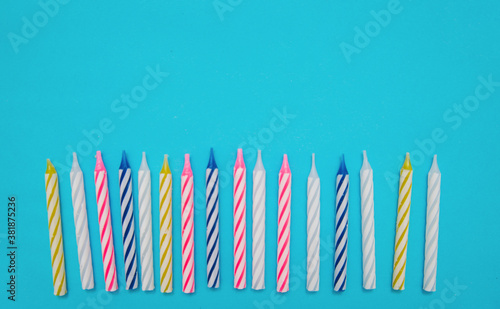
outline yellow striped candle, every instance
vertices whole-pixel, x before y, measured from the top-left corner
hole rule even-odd
[[[47,158],[47,167],[45,175],[46,197],[48,217],[49,234],[50,238],[51,258],[53,281],[54,291],[54,295],[58,296],[62,296],[67,293],[64,255],[62,233],[62,226],[60,212],[60,205],[58,179],[57,173],[52,163]]]
[[[412,175],[413,173],[409,153],[406,153],[406,157],[402,168],[400,172],[399,197],[398,201],[397,224],[396,228],[395,247],[394,257],[393,276],[392,286],[394,290],[404,290],[406,263],[407,249],[409,224],[412,183]]]
[[[161,293],[171,293],[173,288],[172,275],[172,175],[168,163],[168,156],[165,154],[162,168],[160,172],[160,231],[160,263]]]

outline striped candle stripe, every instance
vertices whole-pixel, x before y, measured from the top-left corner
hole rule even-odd
[[[207,252],[207,284],[209,288],[218,288],[220,283],[219,270],[219,183],[218,168],[215,161],[213,150],[211,148],[209,162],[206,171],[206,222],[207,226],[206,230]]]
[[[173,289],[173,280],[172,245],[172,175],[168,163],[168,156],[165,154],[162,168],[160,172],[160,220],[160,272],[161,293],[171,293]]]
[[[375,246],[374,225],[374,220],[373,175],[373,171],[367,159],[366,151],[363,151],[363,164],[360,173],[361,201],[362,227],[362,241],[363,263],[363,288],[369,290],[376,288]]]
[[[306,287],[308,291],[319,291],[319,279],[320,258],[319,254],[320,248],[320,179],[317,172],[315,164],[315,154],[312,154],[312,165],[310,173],[308,177],[307,186],[307,280]]]
[[[437,156],[435,154],[431,168],[428,174],[427,210],[426,221],[426,233],[424,277],[423,289],[428,292],[432,292],[436,291],[437,258],[438,250],[439,217],[440,207],[440,197],[441,175],[437,162]]]
[[[65,267],[62,231],[62,226],[60,212],[59,189],[57,172],[48,158],[47,160],[47,169],[45,174],[46,200],[47,204],[48,222],[50,240],[52,272],[53,278],[54,295],[58,296],[62,296],[67,293]]]
[[[77,243],[80,272],[80,277],[83,291],[84,290],[94,289],[94,279],[90,244],[89,235],[87,214],[83,174],[78,162],[76,153],[73,153],[73,162],[70,174],[70,178],[72,193],[72,198],[74,217],[76,235]]]
[[[345,164],[344,156],[342,156],[342,161],[337,175],[336,184],[336,223],[335,246],[334,277],[334,291],[344,291],[346,288],[346,276],[347,256],[348,234],[348,208],[349,186],[349,176]]]
[[[195,289],[194,266],[194,190],[193,175],[189,159],[189,154],[185,154],[185,163],[181,178],[182,215],[181,213],[182,221],[182,265],[183,287],[183,293],[194,293]]]
[[[265,179],[266,177],[266,172],[262,163],[261,150],[258,150],[258,158],[253,173],[253,199],[252,212],[253,222],[252,235],[253,239],[252,246],[252,289],[260,290],[265,288],[265,211],[266,189]]]
[[[138,172],[139,204],[139,217],[140,239],[141,276],[142,286],[142,291],[149,291],[154,290],[153,253],[152,242],[152,222],[151,199],[151,179],[150,170],[147,164],[145,152],[142,152],[142,161]]]
[[[405,279],[406,261],[408,237],[409,223],[411,198],[412,178],[413,171],[411,166],[409,153],[407,153],[406,158],[400,173],[399,197],[398,201],[397,222],[395,242],[394,262],[393,271],[393,277],[392,286],[394,290],[404,290]]]
[[[136,246],[136,240],[135,231],[133,202],[132,183],[132,178],[131,169],[127,159],[125,151],[123,151],[121,164],[119,170],[119,180],[120,196],[121,212],[123,245],[126,287],[127,290],[132,289],[136,289],[138,286],[137,259]]]
[[[287,155],[285,154],[283,159],[283,163],[279,173],[279,186],[278,209],[278,235],[277,258],[277,291],[282,293],[289,291],[289,270],[290,248],[291,200],[291,177],[292,177],[288,162]]]
[[[116,271],[115,258],[111,220],[107,173],[102,159],[101,152],[97,150],[96,159],[96,166],[94,174],[95,178],[96,197],[98,210],[98,216],[100,231],[100,236],[103,265],[105,284],[106,291],[116,291],[118,287]]]
[[[238,149],[237,158],[234,169],[233,202],[233,232],[234,238],[233,242],[234,252],[234,288],[238,289],[242,289],[246,288],[246,168],[243,159],[242,149]]]

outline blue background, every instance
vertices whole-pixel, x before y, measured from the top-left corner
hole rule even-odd
[[[377,31],[371,11],[387,10],[390,1],[221,1],[227,10],[219,15],[212,1],[109,1],[105,3],[76,1],[58,5],[58,12],[44,21],[39,2],[6,0],[0,6],[0,126],[2,150],[0,154],[0,197],[4,205],[0,219],[2,306],[14,304],[6,300],[7,260],[5,253],[7,195],[17,196],[17,307],[46,306],[53,308],[88,308],[91,302],[106,308],[132,308],[141,306],[244,307],[278,308],[311,306],[359,307],[404,307],[491,308],[500,306],[498,204],[500,87],[494,85],[477,107],[461,114],[455,111],[474,95],[481,78],[500,81],[500,1],[402,1],[388,23]],[[134,174],[134,192],[137,199],[136,175],[142,151],[146,151],[152,173],[155,292],[126,291],[124,282],[118,185],[118,168],[122,149],[127,151]],[[260,144],[267,173],[266,246],[266,290],[251,290],[251,190],[247,191],[247,288],[242,291],[233,290],[232,223],[232,169],[237,147],[244,147],[250,190],[255,148],[249,144],[252,138]],[[119,284],[119,292],[103,293],[104,287],[93,176],[95,150],[101,150],[108,170]],[[81,291],[67,160],[72,150],[78,151],[80,164],[84,171],[95,280],[94,291]],[[63,298],[53,296],[44,186],[45,159],[55,161],[59,174],[68,292]],[[204,182],[209,147],[213,147],[221,171],[220,212],[221,287],[216,291],[206,288]],[[158,176],[164,153],[168,153],[174,178],[174,294],[159,293]],[[405,292],[392,292],[391,283],[397,200],[397,176],[406,151],[412,154],[414,177]],[[196,294],[187,296],[181,292],[180,179],[184,153],[191,153],[196,188],[195,241]],[[343,293],[332,292],[334,213],[334,180],[343,152],[351,175],[347,290]],[[291,292],[276,296],[277,179],[283,153],[288,153],[292,171]],[[427,177],[433,153],[438,153],[442,184],[437,291],[430,294],[422,291]],[[359,172],[364,148],[374,169],[377,276],[377,290],[363,291],[359,186]],[[312,151],[317,154],[317,165],[322,183],[320,292],[307,293],[305,287],[306,233],[306,183]],[[148,67],[170,74],[125,115],[121,94],[130,95],[148,74]],[[372,27],[370,40],[347,60],[341,48],[342,41],[355,47],[356,26],[366,34],[365,26]],[[9,33],[21,36],[25,16],[32,23],[35,16],[43,27],[16,48],[11,43]],[[285,110],[290,115],[284,123],[275,116]],[[105,133],[99,125],[103,120],[112,126]],[[83,131],[92,132],[93,145]],[[456,282],[460,289],[449,289]]]

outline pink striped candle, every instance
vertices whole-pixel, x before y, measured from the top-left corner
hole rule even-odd
[[[291,204],[291,173],[288,162],[287,156],[285,153],[281,169],[279,173],[279,194],[278,217],[278,241],[277,264],[277,291],[282,293],[289,291],[289,267],[290,245],[290,226]]]
[[[181,178],[182,213],[182,267],[183,289],[183,293],[194,293],[195,289],[194,268],[194,194],[193,173],[190,164],[190,159],[189,154],[185,154],[185,163]]]
[[[233,224],[234,238],[233,242],[234,248],[234,288],[238,289],[242,289],[246,288],[246,168],[244,162],[242,149],[238,149],[236,161],[234,169],[233,220]]]
[[[98,150],[96,155],[95,180],[96,196],[98,211],[98,215],[100,231],[100,238],[104,272],[105,286],[106,291],[116,291],[118,287],[116,271],[111,219],[108,186],[107,172],[102,159],[101,152]]]

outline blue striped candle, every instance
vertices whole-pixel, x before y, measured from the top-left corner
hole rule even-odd
[[[216,164],[212,148],[211,147],[209,160],[206,172],[206,219],[207,227],[206,231],[207,251],[207,283],[209,288],[218,288],[220,280],[219,271],[219,187],[219,183],[218,168]]]
[[[124,263],[125,267],[126,289],[136,289],[138,286],[137,261],[135,232],[134,225],[133,202],[132,187],[131,168],[127,160],[125,151],[123,151],[121,165],[120,163],[119,172],[120,200],[121,204],[122,232],[124,251]]]
[[[334,272],[334,291],[344,291],[346,288],[346,277],[347,255],[348,231],[348,206],[349,184],[349,176],[345,164],[344,156],[342,156],[341,164],[337,175],[336,184],[336,222],[335,245]]]

